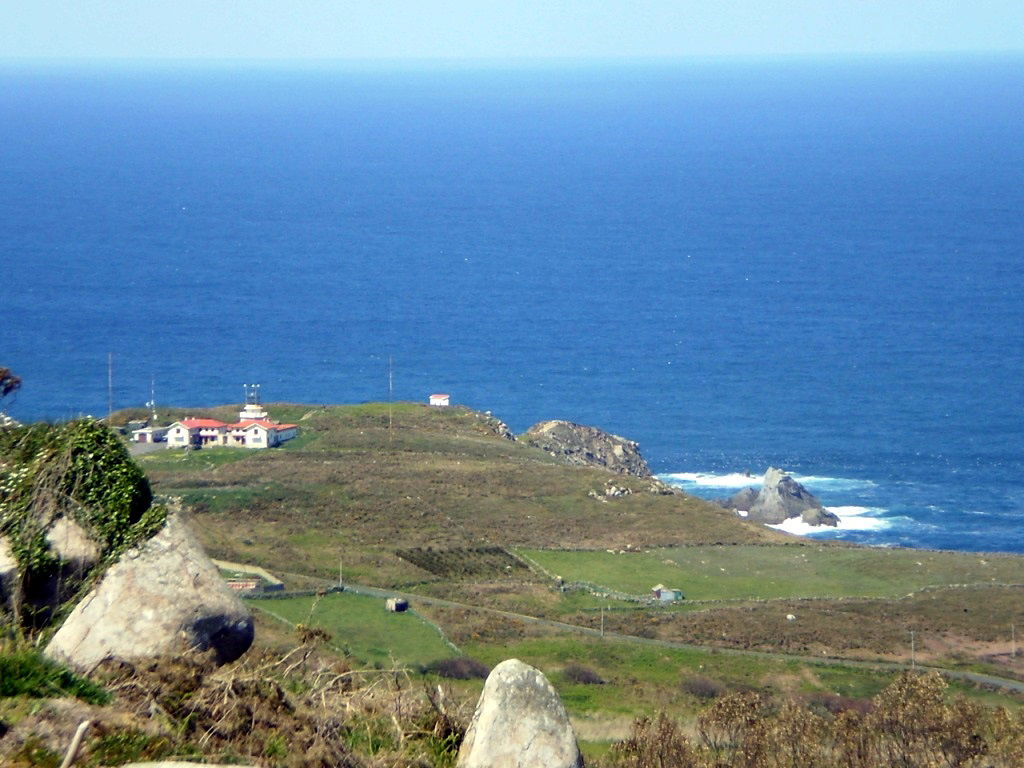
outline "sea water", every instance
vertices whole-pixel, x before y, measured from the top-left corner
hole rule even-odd
[[[108,354],[113,359],[113,406],[142,406],[154,387],[158,406],[238,402],[244,382],[261,382],[265,400],[322,403],[425,399],[430,392],[450,392],[454,402],[492,411],[518,431],[549,417],[593,424],[637,440],[656,473],[699,495],[725,497],[774,465],[791,471],[843,519],[839,529],[816,534],[885,545],[1024,551],[1024,177],[1024,58],[701,61],[619,64],[322,66],[9,64],[0,69],[0,362],[23,376],[24,388],[6,407],[16,419],[59,418],[108,410]]]

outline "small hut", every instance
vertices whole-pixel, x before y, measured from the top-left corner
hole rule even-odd
[[[663,602],[672,602],[684,599],[684,596],[681,590],[666,588],[663,584],[659,584],[652,587],[652,594],[654,599]]]
[[[386,609],[391,612],[405,612],[408,608],[408,602],[405,598],[395,597],[386,599]]]

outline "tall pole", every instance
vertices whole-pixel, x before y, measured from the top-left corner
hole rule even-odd
[[[343,559],[339,559],[339,578],[338,582],[339,586],[343,586]]]
[[[393,409],[393,357],[389,355],[388,383],[389,381],[389,408],[388,412],[389,418],[389,443],[393,441],[393,417],[392,413]]]
[[[111,420],[113,407],[113,389],[112,366],[112,352],[108,352],[108,409],[107,422],[109,426]]]
[[[910,630],[911,642],[911,667],[914,668],[916,667],[916,659],[915,638],[915,634],[914,630]]]
[[[603,639],[605,633],[604,626],[605,626],[604,613],[604,607],[602,604],[601,608],[600,631],[600,635]]]

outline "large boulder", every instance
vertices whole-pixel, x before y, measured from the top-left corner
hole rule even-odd
[[[583,761],[572,727],[559,697],[545,676],[538,670],[516,659],[509,659],[496,666],[489,675],[459,753],[457,768],[581,768]]]
[[[7,608],[17,578],[18,570],[17,562],[14,557],[6,538],[0,536],[0,612]]]
[[[91,538],[79,524],[67,516],[61,516],[52,522],[46,533],[46,540],[52,552],[69,568],[75,571],[83,572],[93,567],[99,562],[101,554],[99,544]]]
[[[247,650],[253,639],[254,630],[250,612],[229,589],[178,513],[168,514],[166,524],[155,536],[123,554],[107,571],[99,582],[75,607],[46,648],[47,656],[80,669],[88,669],[108,657],[129,660],[155,657],[180,651],[184,647],[213,650],[218,662],[232,661]]]
[[[639,451],[638,443],[593,427],[557,420],[539,422],[529,428],[519,439],[571,464],[599,467],[616,473],[646,478],[651,476],[651,471]]]
[[[840,520],[836,515],[826,510],[819,500],[799,483],[781,469],[769,468],[764,476],[763,485],[760,490],[752,488],[745,489],[722,502],[723,506],[745,513],[748,519],[772,525],[779,524],[791,518],[800,517],[804,523],[811,525],[837,526]]]

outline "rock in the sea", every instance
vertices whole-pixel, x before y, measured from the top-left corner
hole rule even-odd
[[[80,669],[88,669],[106,658],[134,659],[149,658],[180,651],[182,646],[213,650],[219,662],[232,661],[247,650],[253,639],[254,630],[250,612],[224,583],[217,570],[178,514],[169,514],[164,528],[138,547],[127,551],[109,568],[100,581],[75,607],[46,648],[47,656]]]
[[[723,506],[747,513],[747,519],[768,524],[779,524],[790,518],[800,517],[806,524],[836,526],[839,522],[839,517],[825,509],[819,500],[805,488],[782,470],[770,467],[764,476],[762,489],[746,488],[723,502]]]
[[[519,439],[571,464],[600,467],[617,473],[645,477],[651,477],[650,469],[640,453],[638,443],[606,432],[596,428],[558,420],[539,422],[528,429]]]
[[[496,666],[489,675],[459,753],[457,768],[579,768],[583,762],[572,727],[560,698],[544,675],[536,669],[516,659],[509,659]]]

